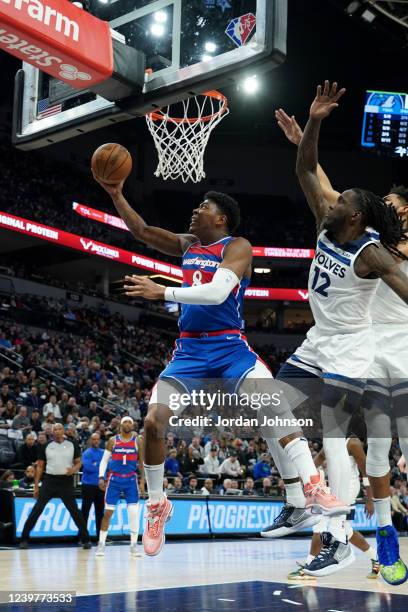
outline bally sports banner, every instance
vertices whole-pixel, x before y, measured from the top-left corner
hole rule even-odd
[[[166,527],[166,535],[206,535],[212,532],[218,534],[238,534],[251,533],[256,534],[272,523],[282,508],[282,502],[272,501],[257,501],[250,498],[208,499],[208,509],[205,498],[192,495],[190,499],[179,499],[173,497],[174,510],[173,517]],[[31,538],[74,536],[78,533],[76,527],[63,503],[60,499],[52,499],[48,503],[31,533]],[[109,534],[113,536],[129,535],[130,531],[125,501],[121,501],[116,508],[110,524]],[[25,523],[36,500],[29,498],[15,497],[14,502],[16,537],[20,537]],[[364,512],[365,504],[357,504],[353,528],[361,532],[376,530],[376,517],[367,518]],[[88,524],[90,534],[95,536],[95,523],[94,510],[92,506]],[[142,501],[142,510],[140,514],[139,534],[143,532],[144,514],[144,501]],[[312,533],[309,528],[302,533]],[[81,508],[81,499],[76,501]]]
[[[252,248],[253,252],[253,256],[259,257],[282,258],[309,259],[313,259],[315,253],[314,249],[297,248],[287,247],[268,247],[256,246]],[[72,206],[74,211],[81,216],[125,231],[130,231],[122,219],[118,217],[76,202],[73,202]]]
[[[163,274],[179,282],[182,278],[182,272],[181,267],[148,257],[144,255],[132,252],[68,232],[0,211],[0,227],[31,236],[83,252],[105,258],[154,273]],[[248,299],[286,301],[308,301],[308,289],[289,289],[248,287],[244,296]]]
[[[114,69],[113,45],[108,22],[99,19],[72,4],[67,0],[0,0],[0,48],[9,53],[75,88],[87,88],[105,81],[111,77]]]

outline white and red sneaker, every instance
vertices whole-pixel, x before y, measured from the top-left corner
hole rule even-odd
[[[165,542],[165,534],[164,530],[166,522],[170,520],[173,512],[173,505],[166,496],[161,501],[155,504],[147,503],[147,508],[148,510],[145,530],[142,538],[145,554],[150,556],[154,556],[159,554]]]
[[[334,495],[330,491],[321,481],[320,476],[321,475],[311,476],[311,482],[306,484],[304,487],[304,493],[306,500],[305,507],[315,513],[331,516],[346,514],[351,511],[351,507],[340,500]]]

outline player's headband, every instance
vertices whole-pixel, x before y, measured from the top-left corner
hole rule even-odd
[[[134,423],[133,419],[129,416],[126,416],[122,418],[120,422],[121,425],[126,422],[128,421],[133,424]]]

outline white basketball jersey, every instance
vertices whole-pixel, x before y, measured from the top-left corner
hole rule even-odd
[[[357,276],[354,270],[354,262],[363,249],[372,244],[378,243],[378,234],[367,232],[359,239],[341,245],[331,238],[328,230],[323,230],[319,235],[314,259],[310,269],[308,288],[309,294],[309,301],[314,318],[316,327],[321,333],[326,335],[351,333],[371,326],[370,305],[379,283],[378,279],[363,279]]]
[[[408,323],[408,306],[385,282],[380,281],[377,291],[371,304],[371,313],[373,324],[397,324],[402,325]],[[400,265],[401,270],[408,276],[408,261],[403,261]]]

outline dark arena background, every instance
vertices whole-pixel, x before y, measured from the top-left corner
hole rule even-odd
[[[166,498],[153,492],[153,468],[161,464],[152,451],[152,397],[162,371],[176,363],[188,343],[197,343],[197,361],[210,360],[215,343],[241,342],[247,359],[254,351],[274,376],[284,367],[302,371],[307,381],[324,379],[326,369],[315,347],[314,366],[293,355],[317,320],[309,304],[310,291],[324,296],[331,281],[327,271],[307,281],[316,253],[316,224],[296,175],[297,147],[278,125],[279,109],[305,127],[317,85],[335,81],[347,90],[321,126],[317,156],[336,193],[360,187],[383,197],[391,193],[402,223],[408,219],[408,26],[408,2],[327,0],[88,0],[3,0],[0,4],[0,550],[0,610],[115,610],[119,612],[152,610],[274,610],[398,612],[408,609],[407,569],[408,493],[403,438],[408,449],[407,394],[388,407],[390,447],[386,429],[381,429],[390,475],[370,473],[367,441],[374,412],[364,413],[361,398],[370,375],[358,374],[357,341],[350,340],[347,365],[360,389],[349,426],[344,431],[357,485],[347,540],[323,541],[321,570],[307,574],[320,550],[309,551],[316,513],[293,501],[295,486],[303,498],[302,481],[286,477],[262,429],[237,422],[214,428],[200,420],[164,428],[153,448],[165,449],[163,491],[173,506],[173,515],[162,514]],[[116,142],[129,150],[133,165],[122,192],[147,225],[192,237],[191,214],[205,200],[203,225],[190,249],[195,257],[208,257],[193,273],[194,259],[181,261],[183,239],[169,250],[146,241],[91,173],[91,158],[98,146]],[[239,203],[241,223],[233,235],[246,238],[252,246],[252,275],[246,286],[244,271],[237,273],[239,284],[220,301],[177,303],[183,291],[210,283],[227,249],[210,250],[230,233],[218,233],[227,216],[217,203],[218,192],[227,194]],[[307,454],[321,470],[320,493],[310,492],[302,474],[305,496],[341,497],[330,478],[330,453],[324,454],[317,397],[308,397],[294,416],[301,417]],[[375,347],[380,356],[386,349],[399,364],[398,389],[403,389],[408,377],[408,302],[400,288],[395,341],[385,339]],[[220,308],[241,291],[245,332],[231,324],[205,328],[206,314]],[[125,295],[124,277],[134,275],[149,278],[156,294]],[[36,502],[48,489],[54,487],[29,536],[22,530]],[[109,503],[117,463],[134,482]],[[356,323],[358,295],[350,284],[346,319],[351,330]],[[177,328],[182,306],[201,321],[203,327]],[[350,237],[336,244],[337,263],[344,261]],[[204,376],[191,369],[185,377],[219,379],[218,369]],[[246,367],[223,378],[241,384]],[[101,480],[100,463],[107,454],[112,462]],[[100,533],[104,502],[114,510],[108,529],[106,509]],[[401,288],[408,271],[400,259]],[[162,550],[156,546],[165,528],[166,542]],[[304,518],[294,525],[293,507]],[[392,523],[380,523],[384,508]],[[382,478],[382,494],[372,487]],[[329,361],[341,350],[334,345]],[[308,428],[309,415],[318,426]],[[215,89],[218,97],[204,96]]]

